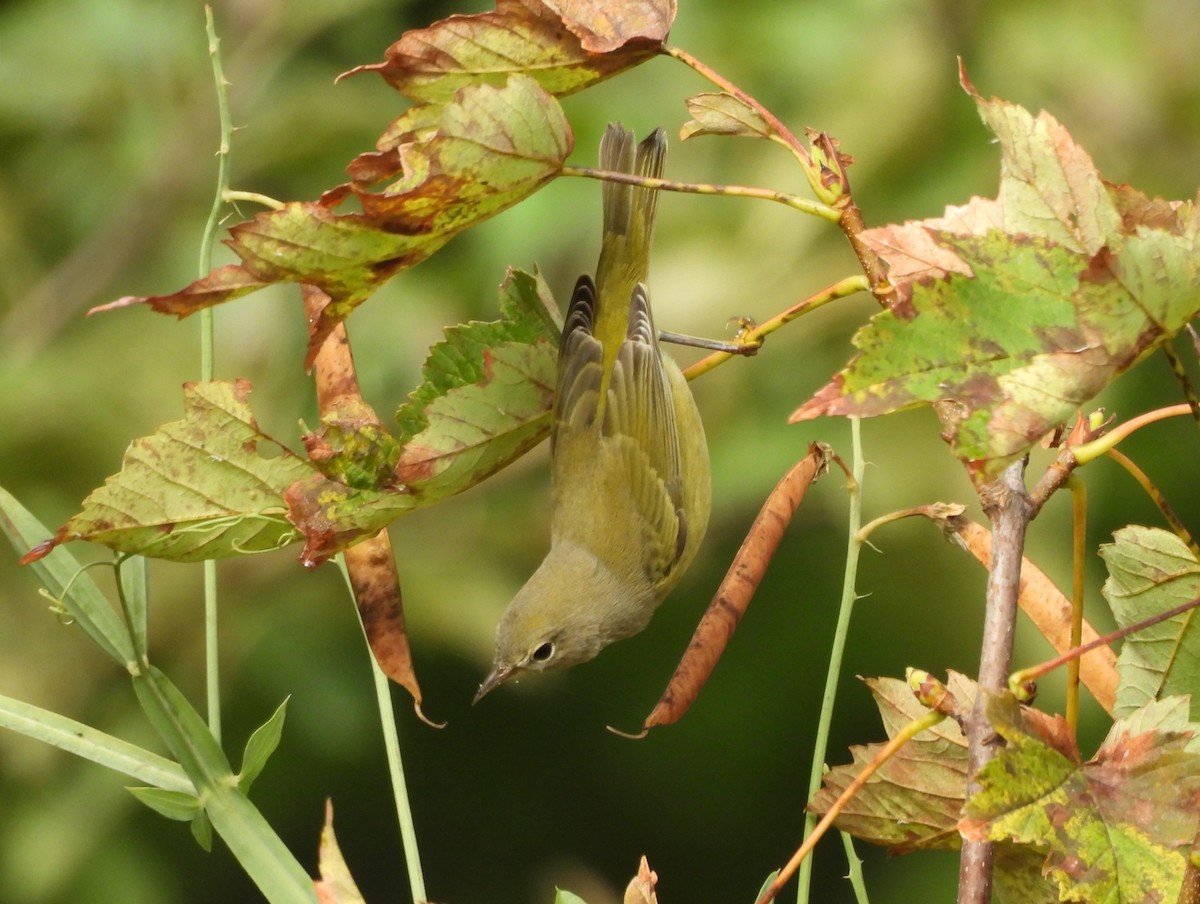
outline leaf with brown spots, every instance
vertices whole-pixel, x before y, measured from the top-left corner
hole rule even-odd
[[[559,326],[550,292],[540,277],[512,269],[501,288],[500,321],[474,322],[446,328],[444,340],[432,346],[423,369],[424,382],[397,411],[399,454],[393,458],[390,436],[377,445],[367,435],[351,432],[351,444],[365,446],[367,454],[354,467],[353,473],[372,472],[374,483],[353,486],[326,474],[314,474],[286,489],[290,520],[305,534],[304,563],[314,565],[385,526],[401,514],[466,490],[515,460],[548,435],[554,388]],[[382,461],[395,461],[388,474],[377,471]],[[354,464],[337,457],[342,469]]]
[[[1015,701],[1007,694],[989,702],[989,719],[1007,743],[978,776],[983,789],[969,800],[959,828],[965,838],[1011,841],[1049,851],[1044,868],[1047,876],[1057,883],[1063,899],[1132,903],[1177,901],[1185,867],[1185,855],[1200,828],[1200,755],[1194,751],[1194,724],[1187,722],[1187,704],[1175,697],[1153,703],[1116,722],[1094,758],[1083,764],[1048,745],[1022,725]]]
[[[981,98],[964,78],[964,84],[1001,146],[1001,188],[995,201],[976,198],[936,219],[866,231],[861,239],[887,261],[899,301],[876,317],[853,338],[859,353],[848,366],[792,415],[793,422],[823,415],[874,416],[924,404],[936,404],[952,449],[978,479],[993,476],[1183,327],[1200,312],[1200,221],[1192,204],[1148,199],[1131,188],[1104,183],[1088,156],[1047,113],[1035,117],[1016,105]]]
[[[191,285],[170,295],[124,298],[96,310],[143,304],[181,317],[270,284],[290,282],[319,287],[330,299],[310,330],[309,361],[333,327],[391,276],[426,259],[457,233],[508,208],[555,177],[572,149],[572,134],[559,104],[529,77],[515,75],[501,87],[477,84],[460,88],[450,104],[418,106],[404,115],[385,135],[378,152],[361,157],[350,167],[356,182],[330,191],[319,202],[292,202],[233,227],[227,242],[243,263],[219,268]],[[354,194],[364,211],[360,214],[338,214],[332,209]],[[398,180],[380,191],[370,190],[374,182],[398,176]]]
[[[84,500],[82,511],[70,519],[53,537],[25,557],[29,562],[46,554],[59,544],[78,539],[94,541],[119,551],[178,561],[195,561],[270,551],[294,541],[300,536],[287,519],[282,493],[285,487],[314,471],[309,464],[260,431],[245,400],[250,388],[248,382],[216,382],[188,384],[184,388],[185,419],[162,425],[154,434],[134,441],[127,450],[120,472]]]
[[[587,27],[575,19],[564,25],[564,14],[571,14],[574,5],[556,4],[563,14],[538,0],[498,0],[494,11],[470,15],[453,15],[426,28],[409,31],[387,49],[384,62],[356,67],[346,75],[377,71],[393,88],[418,101],[445,102],[464,85],[483,83],[500,84],[510,74],[520,73],[534,78],[547,92],[559,96],[575,92],[656,55],[673,19],[674,8],[647,6],[647,11],[656,10],[649,18],[643,15],[640,26],[626,24],[631,16],[622,10],[617,36],[600,40],[593,31],[605,28],[593,14]]]
[[[959,839],[954,829],[966,791],[966,740],[957,724],[949,719],[918,735],[886,762],[841,812],[833,824],[839,829],[874,843],[907,850],[956,847]],[[882,718],[887,736],[892,737],[907,724],[925,715],[927,710],[917,701],[907,683],[899,678],[865,679]],[[875,758],[883,744],[851,747],[852,763],[831,768],[822,779],[822,786],[809,805],[810,811],[823,815],[870,761]],[[960,706],[970,708],[975,695],[975,686],[961,674],[950,673],[948,687]]]
[[[660,44],[666,39],[676,15],[676,0],[623,0],[619,4],[607,0],[542,0],[548,8],[557,12],[568,29],[579,38],[584,49],[594,53],[609,53],[632,42],[645,42]]]

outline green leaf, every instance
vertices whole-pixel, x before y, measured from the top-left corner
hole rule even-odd
[[[272,904],[290,904],[297,901],[317,903],[312,881],[256,808],[236,786],[236,780],[223,753],[202,719],[175,686],[156,668],[151,667],[132,680],[139,701],[156,730],[193,782],[213,826],[250,877]]]
[[[1120,627],[1126,627],[1200,596],[1200,563],[1180,539],[1167,531],[1133,526],[1116,531],[1113,543],[1102,546],[1100,552],[1110,572],[1102,590]],[[1127,716],[1159,698],[1174,694],[1193,694],[1193,702],[1200,699],[1200,632],[1197,628],[1196,610],[1191,610],[1129,635],[1124,641],[1117,661],[1120,678],[1114,715]]]
[[[557,175],[574,144],[569,124],[556,100],[530,78],[516,74],[500,87],[478,84],[459,89],[451,103],[426,110],[420,107],[408,111],[387,130],[377,152],[363,155],[348,167],[367,220],[390,231],[419,236],[443,236],[442,242],[462,230],[507,209]],[[365,187],[395,175],[401,179],[375,194]]]
[[[245,747],[241,770],[238,775],[238,786],[243,793],[248,795],[253,782],[262,771],[270,757],[276,749],[281,738],[288,700],[286,698],[267,721],[252,733]]]
[[[1094,759],[1082,764],[1023,727],[1015,700],[1005,694],[989,703],[989,719],[1007,743],[979,775],[981,790],[968,801],[960,828],[965,838],[1015,841],[1047,848],[1046,872],[1058,885],[1063,899],[1102,902],[1156,902],[1177,900],[1186,856],[1200,826],[1200,756],[1187,750],[1193,732],[1132,727],[1126,720],[1117,720]]]
[[[179,765],[161,756],[72,719],[27,703],[0,695],[0,727],[12,730],[166,791],[194,795],[195,787]]]
[[[659,51],[660,41],[648,35],[628,42],[612,52],[600,54],[585,51],[580,38],[564,27],[562,17],[535,0],[498,0],[495,11],[472,15],[453,15],[426,28],[407,31],[386,51],[384,63],[360,66],[347,73],[378,72],[392,87],[417,101],[448,102],[459,88],[475,84],[502,84],[510,74],[519,73],[532,77],[550,94],[563,95],[575,92],[652,57]]]
[[[684,124],[680,133],[681,140],[704,135],[723,135],[771,139],[774,133],[760,113],[738,98],[723,92],[705,92],[687,99],[688,112],[693,118]]]
[[[556,895],[554,904],[587,904],[584,900],[577,895],[569,891],[560,888],[556,888]]]
[[[202,813],[202,807],[196,795],[177,791],[171,791],[150,787],[130,787],[126,789],[137,799],[151,809],[170,820],[190,822]]]
[[[399,515],[468,489],[515,460],[548,435],[555,380],[558,327],[548,289],[540,277],[511,270],[500,290],[500,321],[476,322],[446,328],[444,340],[432,346],[422,371],[424,381],[397,412],[401,449],[390,486],[360,489],[317,475],[291,486],[286,493],[291,522],[301,528],[307,538],[302,560],[314,565],[365,536],[371,536]]]
[[[206,852],[212,852],[213,828],[212,823],[206,813],[202,811],[190,822],[189,827],[194,838],[199,846]]]
[[[55,600],[59,601],[70,617],[111,657],[125,669],[134,669],[138,660],[129,631],[99,588],[74,556],[64,549],[54,549],[45,539],[51,532],[8,492],[0,487],[0,526],[18,553],[24,553],[23,564],[30,564],[42,585]]]
[[[472,485],[534,446],[548,433],[550,408],[553,402],[559,325],[549,323],[545,312],[555,309],[544,282],[538,277],[510,269],[500,293],[501,320],[488,323],[474,322],[446,329],[444,340],[432,347],[422,371],[424,382],[396,413],[403,448],[397,468],[398,478],[424,494],[451,495]]]
[[[116,550],[178,561],[194,561],[274,550],[295,540],[299,535],[286,518],[282,490],[313,470],[310,465],[261,432],[245,400],[250,384],[218,382],[187,384],[184,390],[185,418],[160,427],[154,434],[134,441],[126,452],[121,471],[83,501],[83,509],[56,532],[52,545],[80,538],[101,543]]]

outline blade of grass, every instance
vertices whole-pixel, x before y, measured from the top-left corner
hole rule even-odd
[[[111,657],[131,673],[138,669],[133,641],[126,626],[103,593],[71,553],[59,546],[47,556],[32,563],[31,567],[47,591],[60,602],[70,617]],[[53,533],[6,491],[0,488],[0,528],[8,537],[18,553],[24,553]]]
[[[163,757],[79,722],[30,704],[0,695],[0,726],[76,755],[160,789],[195,794],[195,788],[179,765]]]
[[[142,556],[130,556],[120,561],[118,586],[123,610],[130,630],[132,640],[139,659],[146,660],[148,653],[148,630],[147,626],[149,590],[148,585],[148,560]]]

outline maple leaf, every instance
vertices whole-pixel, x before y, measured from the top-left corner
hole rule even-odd
[[[1099,549],[1110,574],[1102,589],[1119,627],[1125,628],[1200,596],[1200,563],[1182,540],[1166,530],[1129,526],[1114,533],[1114,542]],[[1114,715],[1124,716],[1157,699],[1172,694],[1190,693],[1200,686],[1200,631],[1191,630],[1196,626],[1196,610],[1191,610],[1132,634],[1123,643],[1117,662],[1120,679]]]
[[[1083,764],[1026,730],[1012,695],[999,695],[988,702],[988,718],[1007,744],[978,774],[982,789],[969,800],[959,828],[965,838],[1037,845],[1048,851],[1044,869],[1058,885],[1061,900],[1126,903],[1176,901],[1184,872],[1185,855],[1200,827],[1200,755],[1190,750],[1195,726],[1181,722],[1187,704],[1174,699],[1151,703],[1127,719],[1117,719],[1095,757]]]
[[[965,795],[967,762],[965,738],[955,721],[947,720],[915,737],[875,773],[835,819],[834,827],[863,839],[899,850],[957,847],[958,841],[956,826]],[[887,737],[892,737],[905,725],[927,714],[927,710],[915,699],[907,681],[891,678],[865,679],[883,720]],[[853,763],[831,769],[824,775],[821,788],[809,803],[809,810],[822,815],[881,749],[883,743],[851,747]],[[974,685],[961,674],[951,672],[947,686],[962,706],[969,708],[975,694]]]
[[[426,28],[408,31],[385,52],[385,62],[360,66],[345,75],[375,71],[399,92],[422,102],[448,101],[459,87],[479,83],[501,84],[508,75],[518,73],[533,77],[547,92],[559,96],[577,91],[657,55],[674,19],[675,3],[622,4],[615,18],[611,4],[554,3],[535,0],[498,0],[494,11],[470,15],[453,15]]]
[[[1001,187],[995,200],[977,198],[934,219],[869,230],[861,238],[888,263],[898,299],[893,308],[876,315],[853,339],[859,355],[792,415],[793,422],[824,415],[874,416],[924,404],[936,404],[952,449],[978,479],[992,477],[1200,313],[1200,223],[1192,204],[1148,199],[1132,188],[1104,183],[1087,154],[1048,113],[1033,116],[1015,104],[980,97],[964,76],[963,83],[1001,147]]]

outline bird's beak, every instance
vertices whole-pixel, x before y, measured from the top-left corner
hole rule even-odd
[[[516,669],[513,665],[497,663],[481,685],[472,701],[472,705],[476,704],[487,694],[510,677]]]

